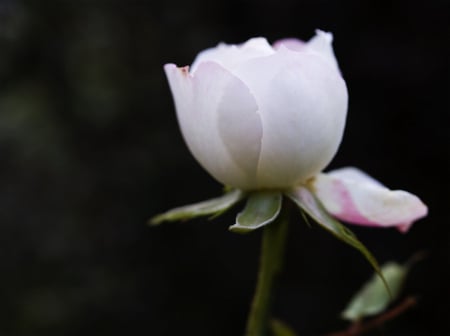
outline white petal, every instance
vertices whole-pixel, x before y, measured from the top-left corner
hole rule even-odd
[[[241,55],[244,59],[244,61],[253,58],[271,55],[274,53],[274,49],[272,47],[265,38],[261,37],[255,37],[257,38],[252,38],[247,41],[239,46],[239,50],[241,51]]]
[[[355,167],[343,167],[345,168],[336,169],[327,173],[327,175],[336,178],[346,180],[352,180],[359,183],[363,184],[367,184],[376,185],[381,187],[385,187],[383,184],[364,172],[359,169]]]
[[[204,62],[212,61],[219,64],[227,70],[231,71],[242,63],[254,58],[270,55],[275,52],[265,38],[259,38],[253,38],[249,40],[241,45],[229,45],[222,43],[217,46],[217,47],[204,50],[198,54],[191,67],[191,73],[195,73],[199,65]]]
[[[304,52],[313,52],[319,55],[332,66],[338,70],[338,64],[332,47],[333,37],[332,33],[319,30],[316,30],[316,35],[307,42],[302,41],[294,38],[290,38],[284,39],[277,41],[273,44],[274,49],[279,49],[283,46],[293,51]]]
[[[256,58],[248,61],[235,70],[236,75],[248,86],[256,99],[263,126],[263,134],[260,160],[258,170],[258,187],[275,188],[289,187],[316,174],[326,166],[334,155],[340,143],[345,123],[348,99],[346,85],[339,72],[314,53],[293,52],[282,46],[275,54],[265,57]]]
[[[247,185],[254,185],[256,181],[257,170],[261,148],[261,140],[263,135],[262,124],[258,111],[258,107],[254,98],[243,82],[235,78],[225,87],[222,97],[217,106],[218,120],[217,119],[219,133],[231,157],[234,161],[246,174],[248,178]]]
[[[307,45],[304,41],[294,38],[286,38],[277,41],[273,43],[273,48],[277,50],[281,48],[282,45],[288,49],[295,51],[304,51],[307,46]]]
[[[197,55],[190,68],[190,73],[195,73],[199,65],[204,62],[214,62],[219,64],[226,68],[227,68],[226,64],[231,60],[235,60],[238,56],[238,51],[236,45],[229,45],[221,43],[215,47],[206,49],[202,51]]]
[[[331,65],[338,69],[339,69],[338,65],[333,49],[332,45],[333,37],[332,33],[326,32],[320,30],[316,30],[316,35],[307,42],[308,49],[318,53]]]
[[[174,99],[179,122],[183,136],[192,154],[211,175],[224,184],[245,189],[252,187],[259,155],[259,146],[261,135],[261,124],[256,114],[257,107],[254,99],[244,84],[229,72],[216,63],[208,62],[203,62],[198,68],[194,75],[189,74],[187,68],[178,68],[172,64],[166,64],[165,69]],[[245,137],[237,137],[239,132],[246,132]],[[241,156],[245,156],[247,160],[242,160]]]
[[[400,231],[405,232],[409,229],[413,222],[427,214],[427,208],[418,197],[408,192],[401,190],[389,190],[380,183],[358,169],[349,167],[329,172],[328,174],[320,174],[313,180],[312,185],[316,194],[329,212],[338,218],[349,223],[358,224],[366,226],[389,227],[397,227]]]

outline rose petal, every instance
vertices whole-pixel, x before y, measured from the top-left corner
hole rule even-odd
[[[326,61],[335,68],[338,69],[338,65],[333,49],[332,45],[333,37],[332,33],[326,32],[320,30],[316,30],[316,35],[307,42],[302,41],[295,38],[288,38],[277,41],[273,44],[274,49],[278,50],[283,46],[293,51],[304,52],[313,52],[321,56]]]
[[[218,64],[211,62],[201,63],[194,75],[190,74],[186,68],[178,68],[173,64],[165,64],[165,69],[173,95],[181,131],[189,148],[193,155],[208,172],[219,181],[226,185],[236,186],[245,189],[248,185],[253,183],[259,156],[259,145],[262,134],[261,122],[256,114],[257,106],[247,87],[237,78]],[[237,132],[245,132],[245,136],[237,136]],[[241,115],[237,119],[236,115]],[[243,161],[242,157],[247,157]]]
[[[400,190],[389,190],[380,183],[356,168],[349,167],[332,171],[326,174],[320,174],[313,180],[312,185],[317,196],[331,214],[340,219],[347,222],[366,226],[385,227],[396,227],[402,232],[407,232],[415,220],[424,217],[427,213],[427,208],[418,197],[408,192]]]
[[[265,38],[260,37],[250,39],[246,42],[240,45],[229,45],[221,42],[217,47],[207,49],[199,53],[192,64],[191,69],[191,73],[195,73],[199,65],[204,62],[212,61],[219,64],[227,70],[231,71],[240,64],[254,58],[270,55],[275,52]]]
[[[307,43],[307,48],[316,52],[322,56],[326,61],[337,69],[338,69],[338,65],[332,46],[333,37],[332,33],[319,30],[316,30],[316,35],[310,39]]]
[[[281,47],[274,55],[252,59],[243,64],[233,72],[249,87],[257,103],[262,122],[263,132],[260,160],[258,168],[258,186],[266,188],[286,188],[315,175],[327,165],[334,155],[340,143],[345,123],[347,107],[347,91],[345,83],[339,72],[332,68],[317,54],[297,52]]]
[[[231,157],[234,161],[246,174],[248,179],[247,184],[254,184],[256,179],[258,165],[261,149],[261,140],[263,135],[261,118],[258,113],[258,107],[254,98],[244,83],[235,77],[224,89],[222,97],[217,106],[218,120],[217,119],[219,134]]]
[[[277,41],[273,43],[273,48],[277,50],[281,48],[281,46],[283,46],[291,50],[296,51],[304,51],[307,45],[304,41],[294,38],[286,38]]]

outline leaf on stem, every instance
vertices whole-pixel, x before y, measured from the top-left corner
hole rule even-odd
[[[280,213],[282,202],[282,196],[280,192],[269,192],[265,191],[263,192],[256,192],[251,194],[243,211],[238,214],[235,224],[229,227],[229,231],[240,233],[247,233],[264,226],[274,221]]]
[[[165,221],[169,221],[169,222],[181,220],[186,220],[201,216],[206,216],[210,215],[217,216],[226,211],[237,203],[245,196],[244,192],[237,190],[231,190],[220,197],[189,205],[175,208],[164,213],[151,218],[149,222],[150,225],[158,225]]]
[[[380,266],[375,258],[367,248],[358,239],[355,234],[329,214],[320,201],[308,188],[301,186],[292,191],[287,193],[287,196],[321,226],[331,233],[337,238],[358,250],[372,266],[381,279],[388,294],[390,297],[390,289],[386,280],[381,272]]]
[[[399,296],[409,269],[408,265],[403,265],[393,262],[388,262],[382,266],[381,271],[388,284],[392,295],[392,299],[388,294],[385,289],[384,285],[380,278],[375,273],[369,281],[365,283],[362,287],[353,297],[341,315],[341,318],[352,321],[356,321],[368,316],[376,315],[384,311],[389,305],[389,304]]]

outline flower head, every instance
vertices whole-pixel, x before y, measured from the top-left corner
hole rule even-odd
[[[417,196],[402,190],[390,190],[377,181],[355,168],[346,168],[326,173],[321,172],[334,156],[341,142],[347,113],[348,95],[345,82],[341,75],[332,47],[332,34],[318,30],[313,38],[307,42],[294,39],[283,39],[271,45],[263,38],[253,38],[240,45],[220,44],[216,47],[200,52],[190,68],[166,64],[165,69],[173,95],[181,131],[190,150],[199,163],[217,180],[240,191],[222,198],[192,206],[180,208],[157,217],[156,222],[219,212],[227,209],[242,198],[245,191],[261,191],[277,211],[267,213],[268,220],[246,226],[238,223],[231,228],[247,231],[269,223],[275,218],[281,206],[281,191],[289,197],[311,216],[337,235],[345,235],[333,217],[355,224],[380,227],[395,227],[405,233],[414,221],[426,215],[428,209]],[[276,192],[264,194],[266,188]],[[267,199],[260,204],[268,204]]]
[[[216,179],[226,185],[246,190],[271,189],[286,189],[303,182],[321,172],[332,159],[340,144],[345,124],[348,96],[345,82],[341,75],[331,45],[333,35],[318,30],[316,36],[307,42],[292,39],[282,40],[272,46],[263,38],[253,38],[241,45],[220,44],[199,54],[190,68],[166,64],[165,69],[174,99],[179,123],[185,140],[191,152],[203,167]]]

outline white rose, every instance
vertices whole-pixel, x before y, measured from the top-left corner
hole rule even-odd
[[[164,65],[174,99],[181,131],[190,150],[199,163],[217,180],[226,185],[245,190],[272,189],[286,189],[303,182],[321,172],[335,155],[341,141],[345,124],[348,100],[347,88],[339,70],[332,48],[332,35],[318,30],[316,36],[307,42],[291,39],[279,41],[272,46],[263,38],[253,38],[241,45],[231,45],[221,44],[214,48],[205,50],[198,55],[191,67],[178,67],[173,64]]]

